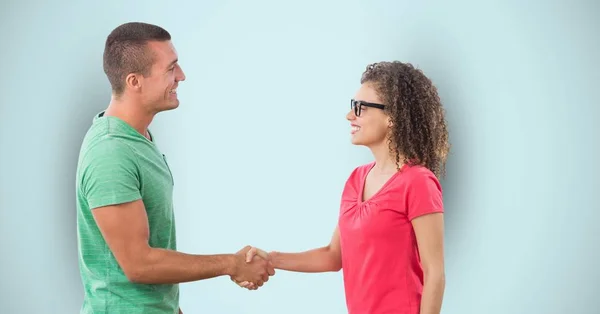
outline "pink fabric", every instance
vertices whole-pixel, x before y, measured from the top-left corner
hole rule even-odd
[[[342,263],[347,307],[350,314],[418,314],[423,286],[423,272],[420,261],[417,244],[411,220],[422,215],[444,212],[441,186],[434,174],[425,167],[417,166],[405,166],[395,174],[367,201],[362,202],[362,194],[367,174],[376,163],[372,162],[355,169],[347,180],[342,196],[339,220],[339,225],[342,255]]]

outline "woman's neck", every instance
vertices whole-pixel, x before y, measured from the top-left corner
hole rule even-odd
[[[386,142],[379,145],[369,147],[374,157],[375,161],[375,165],[373,169],[377,174],[393,173],[397,172],[401,165],[396,164],[396,156],[390,151],[389,147]]]

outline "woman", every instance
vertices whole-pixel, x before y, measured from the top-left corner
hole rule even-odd
[[[448,134],[443,109],[436,89],[425,75],[411,65],[399,62],[382,62],[369,65],[362,76],[360,88],[351,102],[351,109],[346,117],[351,124],[351,140],[354,145],[364,145],[372,151],[374,161],[356,168],[350,175],[343,190],[338,222],[329,245],[301,253],[270,252],[269,256],[275,269],[311,273],[343,270],[343,276],[347,307],[350,314],[404,313],[417,314],[439,313],[445,287],[444,260],[444,232],[442,190],[437,177],[444,175],[446,159],[449,151]],[[245,282],[238,284],[249,289],[257,289],[256,284]],[[255,248],[250,254],[267,254]]]

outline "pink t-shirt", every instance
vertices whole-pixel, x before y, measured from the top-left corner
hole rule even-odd
[[[423,273],[420,261],[417,244],[411,220],[425,214],[443,212],[442,188],[439,182],[431,171],[421,166],[404,166],[387,181],[369,200],[362,202],[362,192],[367,174],[376,163],[372,162],[355,169],[347,180],[342,196],[339,220],[343,274],[348,314],[419,314],[423,282]]]

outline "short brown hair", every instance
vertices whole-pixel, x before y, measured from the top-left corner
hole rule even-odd
[[[150,73],[154,58],[147,48],[148,41],[167,41],[171,39],[169,32],[158,26],[140,22],[129,22],[121,25],[114,29],[109,35],[106,40],[103,58],[103,67],[114,93],[119,95],[123,92],[125,84],[124,80],[127,75],[131,73],[139,73],[147,77]]]
[[[361,84],[367,82],[373,83],[377,93],[381,98],[386,107],[386,112],[392,121],[391,135],[388,141],[390,149],[396,156],[396,162],[422,165],[426,167],[439,177],[445,176],[445,165],[450,147],[444,108],[441,102],[436,88],[428,77],[420,70],[409,63],[395,61],[369,64],[361,77]]]

